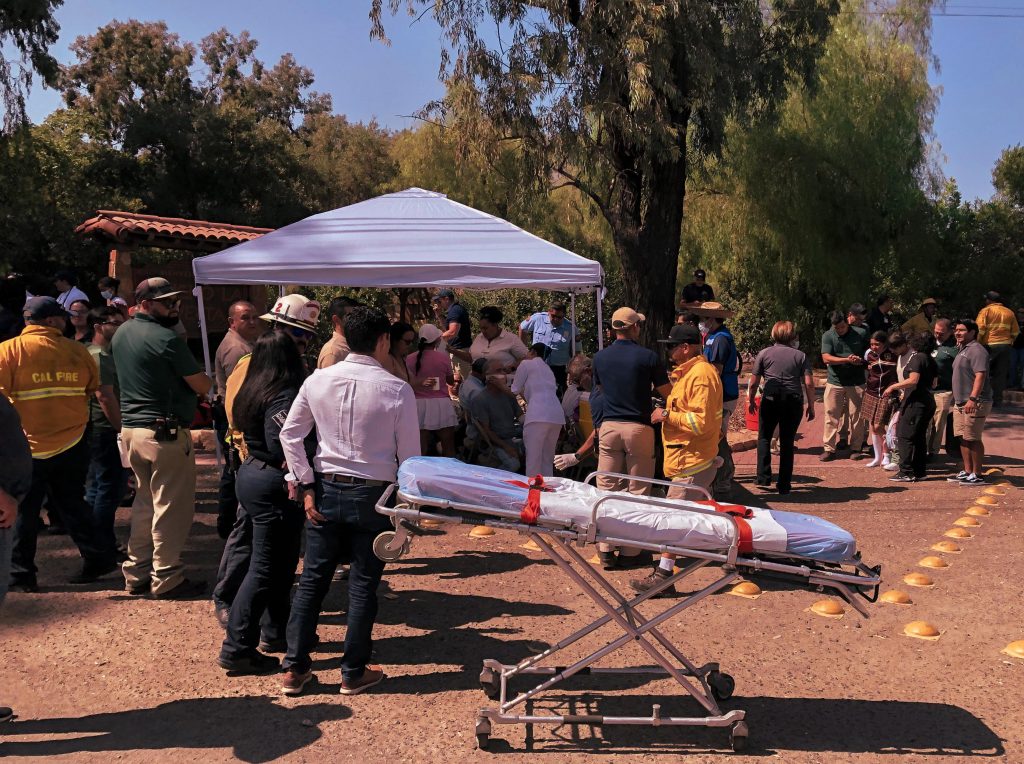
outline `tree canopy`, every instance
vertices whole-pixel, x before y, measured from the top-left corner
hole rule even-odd
[[[46,85],[55,85],[58,73],[58,62],[49,52],[49,47],[58,39],[59,27],[54,17],[56,10],[64,0],[6,0],[0,6],[0,95],[4,109],[3,132],[8,133],[25,120],[25,97],[32,84],[34,75],[38,74]]]

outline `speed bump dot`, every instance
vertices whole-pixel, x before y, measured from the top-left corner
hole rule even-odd
[[[994,467],[987,470],[982,474],[987,475],[995,475],[999,474],[999,475],[1003,474],[1002,468],[996,468]]]
[[[1001,486],[990,486],[983,489],[983,494],[991,496],[1004,496],[1007,494],[1007,490]]]
[[[733,595],[750,599],[757,599],[762,593],[761,588],[755,583],[748,581],[744,581],[735,585],[728,593]]]
[[[955,527],[946,531],[943,535],[948,538],[969,539],[973,537],[973,534],[965,528],[961,527]]]
[[[949,567],[949,563],[945,560],[936,556],[926,556],[919,561],[918,565],[926,568],[939,569]]]
[[[966,515],[976,517],[983,517],[991,515],[991,511],[985,507],[980,505],[976,505],[968,508],[965,512]]]
[[[904,583],[910,586],[922,588],[929,588],[934,586],[934,582],[932,578],[922,573],[916,572],[910,572],[903,579]]]
[[[938,629],[932,624],[925,621],[915,621],[907,624],[904,628],[904,634],[909,637],[933,641],[938,640],[941,635]]]
[[[600,564],[601,562],[600,556],[597,554],[595,554],[587,561],[591,564]]]
[[[1009,643],[1001,652],[1013,658],[1024,659],[1024,640],[1020,640]]]
[[[420,527],[425,528],[437,528],[441,526],[443,522],[436,520],[427,518],[419,521]]]
[[[525,549],[531,551],[542,551],[540,546],[531,538],[526,543],[522,544],[520,548]]]
[[[994,506],[998,505],[998,501],[992,496],[985,495],[980,497],[975,500],[975,504],[980,504],[988,506]]]
[[[954,522],[954,526],[965,527],[978,527],[982,525],[980,521],[973,517],[968,516],[959,518]]]
[[[957,554],[961,553],[962,550],[960,546],[953,542],[949,541],[940,541],[930,547],[934,551],[946,553]]]
[[[887,604],[908,605],[912,604],[912,600],[907,593],[899,590],[891,590],[884,593],[880,596],[880,601]]]
[[[495,535],[495,530],[490,527],[482,525],[475,526],[470,532],[468,536],[475,538],[483,538]]]
[[[836,619],[843,617],[845,610],[839,603],[831,599],[824,599],[815,603],[811,606],[810,611],[820,616]]]

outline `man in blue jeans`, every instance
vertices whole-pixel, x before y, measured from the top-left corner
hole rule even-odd
[[[281,688],[285,695],[298,695],[312,678],[310,653],[316,642],[316,629],[321,607],[340,559],[350,559],[346,640],[342,662],[341,694],[357,694],[381,682],[385,675],[379,667],[368,665],[372,650],[372,631],[377,611],[377,590],[385,564],[371,550],[376,535],[390,528],[390,521],[374,509],[386,486],[396,480],[399,463],[421,453],[415,397],[408,383],[390,374],[382,365],[390,350],[390,323],[383,311],[359,306],[346,318],[344,329],[350,352],[344,361],[314,373],[303,383],[279,435],[289,469],[299,484],[307,521],[303,570],[293,602],[287,630],[288,651],[283,662],[285,673]],[[303,442],[315,425],[318,443],[311,467]]]
[[[18,513],[19,502],[31,488],[33,464],[30,447],[21,425],[20,416],[6,397],[0,394],[0,464],[4,465],[0,473],[0,607],[5,599],[9,584],[12,549],[13,526]],[[0,722],[6,722],[13,718],[12,708],[0,706]]]

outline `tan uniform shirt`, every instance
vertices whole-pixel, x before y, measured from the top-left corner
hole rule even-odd
[[[334,333],[329,341],[322,347],[318,357],[317,366],[318,369],[324,369],[342,361],[349,355],[350,350],[344,337]]]

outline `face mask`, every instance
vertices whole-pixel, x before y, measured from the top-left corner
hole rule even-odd
[[[698,326],[699,330],[702,334],[706,334],[708,331],[708,325],[704,322],[700,322]]]
[[[113,298],[114,294],[111,290],[105,290],[101,291],[101,295],[105,300],[109,300]]]

